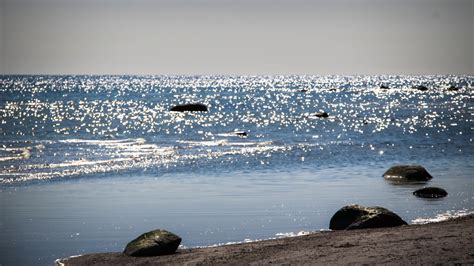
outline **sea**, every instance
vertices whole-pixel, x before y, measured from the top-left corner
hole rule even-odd
[[[286,237],[327,230],[330,218],[341,207],[351,204],[386,207],[410,223],[421,223],[474,212],[473,86],[474,75],[448,75],[406,76],[399,75],[321,76],[296,75],[278,76],[93,76],[0,75],[0,265],[52,265],[56,259],[81,254],[103,252],[121,252],[127,243],[143,233],[155,229],[170,230],[183,238],[181,248],[195,248]],[[423,165],[433,177],[429,182],[415,184],[392,184],[381,177],[387,169],[398,164]],[[439,199],[416,198],[412,191],[426,186],[445,188],[449,196]],[[170,112],[174,105],[200,102],[208,107],[208,112]],[[327,112],[327,118],[317,116],[318,112]],[[413,88],[420,85],[428,90]]]

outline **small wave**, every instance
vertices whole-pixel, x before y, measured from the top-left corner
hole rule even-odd
[[[295,232],[281,233],[276,233],[275,236],[278,237],[294,237],[307,235],[311,233],[312,232],[304,231],[300,231],[296,233]]]
[[[48,164],[49,168],[58,168],[67,167],[82,166],[86,166],[102,164],[111,164],[115,162],[121,162],[130,160],[132,158],[120,158],[116,159],[104,160],[91,161],[84,159],[72,161],[67,161],[62,163],[52,164]]]
[[[142,138],[138,138],[134,139],[129,139],[109,140],[103,140],[73,139],[60,140],[59,142],[66,143],[76,143],[87,144],[105,146],[127,145],[141,144],[145,144],[146,140]]]
[[[62,266],[64,266],[66,261],[70,259],[71,259],[83,256],[84,255],[73,255],[66,258],[62,258],[58,259],[55,260],[55,265]]]
[[[197,146],[203,146],[207,147],[214,146],[267,146],[273,144],[273,142],[271,141],[257,142],[230,142],[226,139],[221,139],[223,140],[203,141],[186,141],[178,140],[177,143],[187,144],[194,147]]]
[[[439,222],[448,220],[454,218],[462,217],[468,215],[473,214],[474,212],[466,209],[461,209],[463,210],[453,211],[448,211],[444,213],[438,214],[433,218],[434,217],[426,218],[417,218],[411,221],[412,224],[423,224]]]
[[[42,144],[39,144],[34,146],[18,147],[0,147],[0,151],[13,152],[15,152],[24,151],[25,149],[30,150],[36,149],[37,150],[42,150],[46,147]]]
[[[217,134],[217,136],[226,137],[240,137],[240,138],[248,136],[246,135],[248,134],[244,131],[233,131],[235,132],[221,133]]]
[[[9,157],[0,157],[0,162],[8,161],[13,160],[23,159],[22,158],[21,156],[11,156]]]
[[[25,147],[21,148],[4,148],[0,149],[0,150],[5,151],[9,153],[14,156],[8,156],[0,157],[0,162],[6,161],[15,160],[29,159],[31,156],[31,150],[34,148],[38,148],[36,147]],[[44,146],[43,145],[37,145],[39,146],[43,146],[44,149]]]
[[[298,231],[300,232],[277,233],[276,232],[275,237],[264,238],[260,239],[245,239],[241,241],[231,241],[223,243],[219,243],[211,245],[205,246],[197,246],[194,248],[208,248],[224,246],[231,245],[247,243],[259,242],[261,241],[274,240],[289,237],[295,237],[307,235],[311,234],[314,232],[304,231]],[[325,229],[321,229],[320,232],[324,231],[328,231]],[[181,249],[187,248],[186,246],[182,246]]]
[[[40,172],[5,173],[0,173],[0,184],[11,184],[19,182],[25,182],[37,180],[49,180],[57,178],[71,177],[75,176],[113,172],[134,169],[141,169],[156,165],[166,165],[174,162],[174,159],[165,157],[165,158],[158,157],[156,158],[152,157],[147,159],[127,158],[119,158],[115,159],[94,161],[80,160],[54,164],[46,164],[42,166],[46,167]],[[53,171],[53,169],[61,169],[59,170]],[[6,177],[1,177],[3,175]]]
[[[270,146],[271,142],[267,142],[263,143],[254,143],[250,145],[243,146],[237,147],[233,146],[229,146],[229,149],[226,149],[215,151],[209,149],[196,153],[181,155],[180,158],[184,160],[192,160],[204,158],[217,158],[230,155],[239,155],[250,156],[254,155],[267,153],[272,152],[280,152],[289,150],[292,146],[283,145],[279,146],[275,145],[271,145]]]
[[[20,167],[4,169],[0,172],[0,184],[9,184],[17,182],[21,182],[37,180],[43,180],[89,174],[94,174],[133,169],[143,169],[152,166],[169,164],[177,159],[171,155],[175,154],[175,149],[171,147],[160,147],[154,144],[148,144],[144,139],[138,138],[136,139],[108,140],[95,140],[75,139],[61,140],[57,142],[71,145],[78,144],[92,145],[92,147],[87,147],[83,153],[83,147],[76,153],[72,153],[67,149],[57,151],[49,150],[44,151],[49,154],[53,153],[59,160],[49,163],[34,163],[24,164]],[[17,154],[0,157],[0,162],[4,161],[21,159],[30,157],[30,151],[34,148],[41,150],[46,147],[41,144],[33,147],[19,148],[9,148],[8,152],[17,153]],[[108,150],[96,153],[97,147],[104,147]]]
[[[187,144],[191,146],[221,146],[228,145],[228,140],[226,139],[222,139],[224,140],[206,141],[186,141],[178,140],[177,143]]]
[[[267,238],[265,239],[245,239],[242,241],[231,241],[223,243],[219,243],[211,245],[205,246],[197,246],[193,248],[211,248],[225,246],[239,244],[247,243],[258,242],[268,240],[273,240],[278,238]]]

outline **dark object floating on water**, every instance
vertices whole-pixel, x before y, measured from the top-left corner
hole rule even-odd
[[[299,92],[307,92],[309,90],[305,89],[300,89]]]
[[[420,91],[427,91],[428,89],[426,86],[422,85],[416,85],[418,86],[414,86],[411,88],[419,90]]]
[[[382,85],[381,84],[380,89],[386,89],[384,90],[389,89],[391,89],[386,85]]]
[[[449,91],[458,91],[459,89],[459,88],[453,85],[452,85],[446,89]]]
[[[128,243],[123,253],[130,256],[140,257],[143,256],[156,256],[172,254],[176,251],[182,239],[178,236],[172,233],[165,230],[158,229],[153,231],[148,232],[141,235],[139,237]]]
[[[417,165],[398,165],[392,167],[386,171],[383,175],[384,178],[390,181],[399,182],[422,181],[427,181],[433,178],[427,171],[424,167]]]
[[[389,210],[378,206],[372,207],[366,207],[359,205],[350,205],[342,208],[333,215],[331,219],[329,228],[332,230],[343,230],[360,229],[371,228],[392,227],[408,224],[396,214]]]
[[[200,112],[204,112],[208,111],[208,109],[206,105],[199,103],[192,103],[194,104],[189,104],[177,105],[171,108],[170,111],[177,111],[181,112],[188,111],[192,112],[196,111]]]
[[[244,131],[237,131],[232,133],[234,133],[234,134],[240,137],[247,137],[248,135],[248,133]]]
[[[419,189],[413,192],[414,195],[418,197],[425,198],[440,198],[445,197],[449,194],[444,189],[436,187],[424,187],[426,188]]]
[[[313,115],[320,118],[325,118],[329,117],[328,113],[326,112],[318,112]]]

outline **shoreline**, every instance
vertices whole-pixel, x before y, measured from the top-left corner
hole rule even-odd
[[[453,263],[470,264],[474,263],[474,213],[464,216],[434,223],[385,228],[317,232],[306,235],[238,244],[227,245],[215,247],[179,249],[175,254],[155,257],[132,257],[119,253],[102,253],[90,254],[57,260],[55,265],[142,265],[161,264],[176,265],[189,264],[193,265],[238,264],[344,264],[352,263],[361,264],[414,264]]]

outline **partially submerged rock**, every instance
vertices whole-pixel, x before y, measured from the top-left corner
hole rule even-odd
[[[390,181],[399,182],[422,181],[427,181],[433,178],[427,171],[424,167],[417,165],[398,165],[392,167],[386,171],[383,175],[384,178]]]
[[[427,91],[428,89],[426,86],[422,85],[416,85],[418,86],[414,86],[411,88],[421,91]]]
[[[173,254],[177,249],[181,242],[181,238],[174,234],[165,230],[158,229],[153,231],[148,232],[141,235],[139,237],[128,243],[123,253],[132,256],[155,256]]]
[[[408,224],[396,214],[384,208],[380,207],[366,207],[358,205],[350,205],[342,208],[335,213],[331,219],[329,228],[333,230],[344,230],[372,228],[391,227],[403,225]]]
[[[312,114],[316,117],[321,118],[325,118],[329,117],[329,116],[327,112],[318,112],[314,114]]]
[[[414,195],[418,197],[425,198],[438,198],[445,197],[448,195],[447,191],[441,188],[435,187],[424,187],[426,188],[419,189],[413,192]]]
[[[453,85],[452,85],[446,89],[449,91],[458,91],[459,89],[459,88]]]
[[[204,112],[208,111],[208,109],[206,105],[199,103],[192,103],[194,104],[189,104],[177,105],[171,108],[170,111],[177,111],[182,112],[186,111],[195,112],[195,111]]]
[[[237,135],[235,136],[243,137],[247,137],[248,135],[248,133],[244,131],[234,131],[233,134]]]

